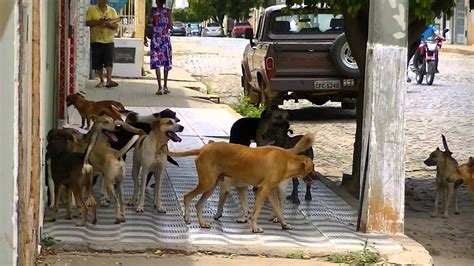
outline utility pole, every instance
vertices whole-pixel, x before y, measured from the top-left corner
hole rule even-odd
[[[363,117],[361,175],[360,215],[358,223],[358,230],[369,233],[386,233],[390,234],[403,233],[404,213],[404,188],[405,184],[404,163],[404,156],[405,138],[404,134],[405,120],[405,104],[406,92],[405,71],[407,59],[408,7],[408,0],[370,0],[369,29],[367,49]]]

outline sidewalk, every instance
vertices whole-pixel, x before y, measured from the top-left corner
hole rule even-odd
[[[167,165],[163,183],[162,194],[163,205],[167,210],[167,214],[156,214],[152,207],[153,202],[152,193],[146,194],[145,213],[137,214],[132,206],[125,206],[127,222],[119,225],[114,224],[114,206],[97,208],[98,224],[84,227],[74,227],[75,220],[58,219],[55,223],[44,224],[43,237],[50,236],[62,241],[52,248],[58,252],[95,252],[119,252],[123,259],[109,259],[124,265],[137,265],[148,255],[144,253],[134,258],[129,258],[130,253],[150,252],[159,249],[177,250],[189,253],[205,250],[227,254],[254,255],[265,254],[272,256],[286,257],[290,253],[303,252],[313,257],[319,257],[334,253],[353,251],[360,251],[366,241],[370,247],[378,251],[389,262],[428,264],[432,262],[430,255],[422,246],[405,236],[369,235],[354,231],[357,218],[357,211],[319,180],[312,187],[313,200],[299,205],[286,204],[284,213],[289,223],[295,225],[293,230],[283,231],[279,225],[267,220],[271,213],[271,208],[266,204],[259,219],[259,224],[266,231],[262,234],[251,234],[248,224],[238,224],[234,221],[240,216],[240,202],[235,192],[231,192],[225,206],[224,215],[220,221],[213,221],[211,216],[215,213],[218,200],[218,188],[209,199],[204,210],[205,219],[212,222],[212,229],[201,229],[197,223],[195,210],[192,206],[192,225],[185,224],[182,217],[182,199],[184,193],[191,190],[196,184],[197,176],[193,158],[176,158],[181,167]],[[170,75],[170,95],[155,95],[156,81],[148,79],[116,79],[120,86],[112,89],[93,87],[97,81],[89,81],[85,89],[88,99],[95,100],[107,99],[121,101],[128,109],[145,114],[155,112],[168,107],[176,111],[185,129],[180,135],[184,141],[180,143],[170,143],[170,150],[185,150],[199,147],[211,140],[224,141],[228,136],[231,125],[239,116],[227,106],[196,98],[206,95],[198,91],[185,87],[206,88],[203,84],[197,81],[182,69],[174,68]],[[58,256],[64,259],[56,265],[77,265],[86,261],[90,265],[102,265],[104,258],[93,256],[70,258],[68,254],[63,253]],[[131,159],[126,160],[125,201],[131,198],[133,183],[131,176]],[[70,126],[78,126],[80,121],[76,109],[69,107]],[[187,256],[179,261],[175,261],[175,265],[204,265],[194,261],[193,256]],[[279,265],[272,263],[260,263],[249,257],[243,257],[240,264]],[[250,189],[249,194],[249,206],[252,210],[254,197]],[[64,217],[65,210],[60,208],[59,217]],[[54,256],[49,256],[46,260],[55,261]],[[212,265],[223,264],[214,260]],[[300,198],[305,196],[302,189]],[[131,152],[127,158],[133,158]],[[51,214],[46,209],[46,216]]]
[[[170,72],[168,84],[171,93],[166,95],[155,95],[157,88],[157,82],[155,78],[133,79],[114,78],[115,81],[119,83],[119,86],[114,88],[97,88],[94,86],[98,83],[98,79],[94,80],[89,80],[84,91],[87,93],[86,98],[93,100],[114,100],[122,102],[126,106],[137,106],[158,107],[162,106],[171,107],[196,108],[230,108],[226,105],[216,104],[210,100],[202,99],[209,97],[205,93],[207,90],[205,85],[199,82],[183,69],[174,66]]]
[[[447,44],[443,44],[443,45],[440,51],[442,52],[449,53],[456,53],[466,55],[474,55],[474,45],[459,45]]]

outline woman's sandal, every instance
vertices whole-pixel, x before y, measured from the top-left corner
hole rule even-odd
[[[170,91],[166,86],[163,91],[165,95],[166,94],[169,94],[170,92]]]
[[[160,89],[154,94],[159,95],[163,95],[164,93],[162,89]]]

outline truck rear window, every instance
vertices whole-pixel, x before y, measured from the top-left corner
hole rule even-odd
[[[275,34],[285,35],[290,34],[302,35],[311,34],[338,34],[343,32],[343,19],[342,15],[324,14],[283,14],[281,13],[274,16],[272,21],[271,32]]]

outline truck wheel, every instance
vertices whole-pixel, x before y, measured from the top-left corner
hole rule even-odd
[[[338,70],[344,75],[348,77],[356,77],[361,76],[356,62],[354,58],[352,57],[350,48],[348,44],[344,34],[340,34],[336,39],[331,47],[330,51],[330,55],[333,62]]]

